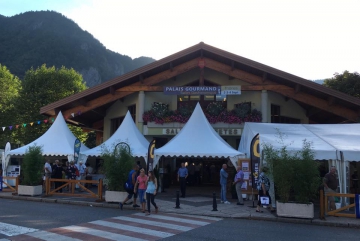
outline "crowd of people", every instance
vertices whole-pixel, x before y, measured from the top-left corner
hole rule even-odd
[[[119,203],[120,209],[122,210],[124,205],[128,205],[132,204],[127,202],[133,198],[133,208],[140,207],[137,203],[137,200],[139,200],[141,207],[141,211],[146,215],[150,215],[151,211],[150,209],[151,207],[150,203],[154,206],[156,214],[159,209],[155,202],[155,197],[157,193],[158,185],[157,179],[154,174],[153,171],[149,171],[147,175],[145,174],[145,170],[140,164],[140,162],[136,162],[138,163],[133,166],[133,169],[129,173],[128,178],[124,185],[125,190],[128,192],[128,196],[124,200],[124,201]]]
[[[85,180],[87,176],[93,174],[93,169],[88,163],[84,164],[83,161],[79,161],[79,163],[75,165],[74,161],[66,162],[64,166],[59,160],[55,160],[53,164],[50,163],[50,160],[46,160],[44,167],[44,181],[43,186],[45,190],[45,182],[46,178],[60,179],[75,180]],[[62,193],[64,188],[60,188],[63,185],[63,182],[54,182],[54,188],[57,189],[59,188],[56,192]],[[65,190],[69,191],[73,189],[70,183],[69,185],[65,187]],[[83,191],[80,187],[79,189],[80,192]]]

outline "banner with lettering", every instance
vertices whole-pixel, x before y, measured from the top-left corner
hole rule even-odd
[[[76,139],[74,145],[74,160],[75,164],[77,164],[79,156],[80,149],[81,147],[81,143],[79,139]]]
[[[252,139],[250,147],[250,153],[252,176],[252,183],[254,188],[256,188],[259,173],[260,157],[260,149],[259,138],[259,134],[258,134]]]
[[[155,139],[151,141],[149,145],[148,151],[147,166],[147,172],[149,171],[153,171],[154,153],[156,140]]]

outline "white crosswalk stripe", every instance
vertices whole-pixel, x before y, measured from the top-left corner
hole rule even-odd
[[[48,241],[81,241],[80,239],[72,238],[66,236],[53,233],[45,231],[38,231],[40,232],[30,233],[26,235],[36,238],[39,238]]]
[[[98,220],[100,221],[89,222],[91,223],[105,226],[128,231],[138,232],[139,230],[139,228],[134,226],[121,224],[114,223],[106,221],[104,221]],[[141,233],[159,237],[164,238],[169,237],[174,235],[171,233],[163,232],[149,229],[145,228],[141,228]]]
[[[38,229],[34,229],[20,226],[16,225],[9,224],[0,222],[0,233],[5,235],[8,236],[14,236],[27,233],[32,232],[38,231]]]
[[[67,226],[69,227],[64,227],[64,229],[67,229],[72,231],[79,232],[96,236],[101,237],[105,237],[108,239],[116,240],[129,241],[144,241],[144,239],[140,239],[123,235],[113,233],[105,231],[100,230],[96,230],[84,227],[76,226]]]
[[[141,223],[145,224],[150,225],[167,228],[183,231],[183,232],[188,231],[194,229],[190,227],[188,227],[177,225],[160,222],[153,221],[140,219],[141,218],[136,218],[121,216],[123,217],[118,217],[114,218],[116,219],[133,222]]]
[[[192,224],[204,226],[209,224],[209,222],[198,221],[189,219],[179,218],[172,217],[160,215],[155,215],[151,217],[153,218],[163,220],[168,221],[166,220],[173,221],[182,222]],[[134,215],[140,216],[144,216],[139,213],[138,213]]]
[[[29,233],[24,233],[25,227],[22,227],[23,232],[18,235],[11,238],[14,241],[34,240],[57,241],[68,241],[97,240],[113,240],[132,241],[157,240],[168,237],[200,227],[222,220],[218,218],[175,214],[159,214],[146,216],[142,213],[136,213],[131,215],[114,217],[104,220],[98,220],[82,224],[74,225],[42,231],[39,231],[35,229],[27,229],[33,231]]]

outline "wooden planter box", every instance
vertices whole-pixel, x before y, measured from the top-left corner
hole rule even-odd
[[[282,217],[287,217],[304,218],[313,219],[314,217],[314,207],[313,203],[308,204],[292,203],[284,203],[276,201],[276,210],[277,216]]]
[[[18,185],[18,195],[34,196],[41,195],[42,193],[42,185],[34,186]]]
[[[127,192],[115,191],[105,191],[105,201],[108,202],[117,202],[115,203],[123,202],[123,201],[128,195],[128,193]]]

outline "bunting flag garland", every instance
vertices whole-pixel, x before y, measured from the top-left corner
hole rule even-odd
[[[46,124],[51,122],[52,124],[55,120],[55,118],[50,118],[42,121],[40,120],[32,122],[19,124],[6,126],[3,126],[2,129],[4,132],[7,128],[11,131],[13,128],[14,126],[17,129],[22,126],[24,128],[26,128],[30,123],[30,126],[33,126],[36,122],[39,126],[42,122]],[[69,118],[81,115],[82,113],[83,112],[79,111],[75,113],[71,113],[71,115],[69,115],[64,119],[69,119]]]

